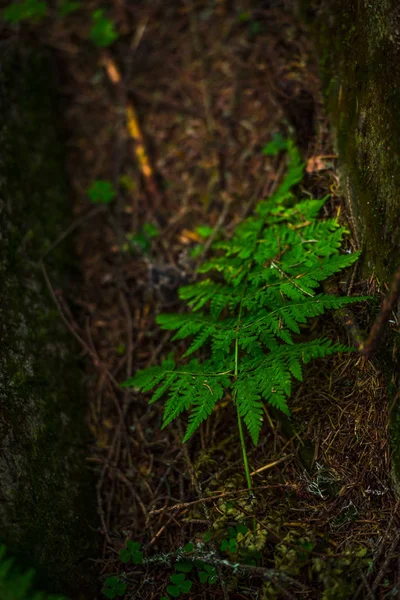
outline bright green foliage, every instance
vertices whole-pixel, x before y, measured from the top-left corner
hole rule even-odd
[[[21,2],[12,2],[3,12],[3,20],[12,24],[16,24],[22,21],[31,19],[32,20],[38,20],[47,15],[47,2],[40,0],[24,0]]]
[[[110,45],[118,38],[118,34],[112,21],[103,15],[105,11],[102,8],[93,12],[92,17],[92,26],[90,32],[90,38],[96,46],[102,47],[106,47]]]
[[[126,547],[120,551],[120,560],[124,563],[131,561],[137,565],[141,564],[143,560],[143,554],[141,550],[140,551],[141,545],[139,542],[128,541]]]
[[[195,230],[198,235],[205,239],[209,237],[213,232],[214,231],[212,227],[205,225],[201,225],[203,226],[198,226]]]
[[[191,357],[184,365],[170,357],[160,365],[139,372],[124,383],[124,387],[135,387],[145,392],[156,388],[150,402],[166,397],[163,428],[185,411],[189,411],[189,422],[183,442],[187,440],[210,414],[219,400],[230,394],[255,444],[258,440],[263,418],[263,403],[268,403],[289,416],[287,400],[291,393],[292,377],[302,381],[302,365],[314,359],[349,350],[347,346],[324,339],[299,341],[297,336],[308,319],[364,298],[336,297],[321,293],[320,284],[330,276],[353,264],[360,253],[340,253],[341,242],[346,231],[335,218],[316,220],[325,200],[303,199],[297,201],[292,192],[293,187],[301,181],[304,169],[297,150],[290,140],[284,143],[288,154],[288,170],[284,179],[270,198],[259,203],[254,214],[237,227],[231,239],[213,243],[213,257],[199,268],[200,273],[209,274],[206,278],[180,289],[180,297],[192,308],[189,314],[162,314],[156,319],[162,329],[174,331],[173,341],[191,337],[184,357]],[[283,138],[276,139],[265,151],[268,155],[283,149]],[[201,350],[200,359],[191,356]]]
[[[126,585],[120,578],[115,576],[111,576],[106,579],[104,583],[104,587],[102,593],[108,598],[113,599],[124,594],[126,590]]]
[[[116,192],[111,182],[107,180],[95,180],[90,187],[87,192],[90,199],[92,203],[101,204],[107,204],[111,202],[116,196]]]
[[[11,558],[5,558],[6,550],[5,546],[0,545],[0,596],[1,600],[66,600],[62,597],[32,591],[31,589],[35,574],[35,570],[31,569],[22,573],[14,567],[14,560]]]

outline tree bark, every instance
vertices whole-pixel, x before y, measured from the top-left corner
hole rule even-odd
[[[1,334],[0,357],[0,540],[23,566],[37,569],[37,585],[52,593],[60,592],[74,596],[88,588],[92,593],[96,585],[86,558],[94,555],[95,503],[85,455],[87,436],[85,425],[85,406],[82,393],[82,375],[77,365],[77,349],[65,329],[46,288],[40,266],[40,257],[66,227],[69,213],[66,179],[63,167],[63,145],[51,59],[42,53],[12,49],[4,42],[1,51],[0,88],[0,322]],[[51,279],[57,288],[65,281],[71,264],[71,254],[64,242],[48,255],[48,267]]]
[[[343,187],[355,235],[362,253],[359,274],[365,279],[374,276],[383,292],[390,286],[393,300],[394,289],[399,287],[400,242],[400,3],[396,0],[335,0],[299,0],[309,22],[319,55],[327,110],[334,128],[337,149],[339,156]],[[400,413],[398,393],[399,302],[390,304],[392,327],[380,348],[380,362],[387,374],[389,392],[393,398],[391,416],[391,440],[393,451],[393,483],[400,495]]]

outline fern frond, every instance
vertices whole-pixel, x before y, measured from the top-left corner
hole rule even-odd
[[[197,314],[162,314],[157,317],[156,322],[165,330],[177,330],[172,339],[173,341],[176,340],[183,339],[192,335],[195,335],[202,331],[213,327],[213,323],[211,319],[205,316]]]
[[[259,391],[257,388],[257,384],[256,380],[250,377],[241,377],[233,385],[234,391],[236,392],[235,397],[236,406],[240,417],[243,418],[245,424],[255,445],[257,444],[263,420],[263,405]]]
[[[126,388],[132,387],[147,393],[159,384],[163,380],[165,376],[170,374],[175,368],[175,362],[171,357],[166,360],[164,360],[160,366],[149,367],[143,370],[138,371],[134,376],[129,378],[121,384],[121,387]]]
[[[186,432],[183,439],[183,443],[189,439],[201,424],[211,413],[217,401],[223,397],[225,389],[230,382],[225,377],[222,382],[217,379],[212,380],[204,379],[201,387],[193,399],[191,412]]]
[[[210,278],[196,283],[180,288],[179,292],[180,298],[186,300],[193,311],[199,311],[209,303],[211,316],[216,320],[227,305],[232,312],[240,301],[240,297],[236,289],[226,284],[214,283]]]
[[[232,237],[212,244],[213,256],[198,269],[199,274],[208,274],[207,278],[180,288],[180,297],[191,309],[190,314],[164,314],[157,317],[157,323],[163,329],[175,332],[172,340],[192,338],[182,359],[208,347],[210,353],[204,362],[194,359],[177,367],[173,359],[167,359],[161,365],[140,371],[122,385],[140,389],[144,392],[154,391],[150,403],[166,396],[163,420],[163,428],[184,412],[189,412],[188,426],[184,438],[185,442],[212,412],[216,404],[229,389],[240,417],[244,422],[253,442],[257,443],[262,425],[263,403],[269,403],[289,416],[288,400],[290,396],[293,378],[302,381],[302,366],[314,359],[353,349],[321,338],[300,343],[295,339],[307,321],[324,313],[368,298],[336,297],[321,293],[321,282],[353,264],[359,258],[359,253],[340,253],[340,247],[346,231],[335,218],[317,219],[325,200],[303,199],[296,201],[293,190],[303,177],[304,168],[298,151],[292,142],[277,139],[264,150],[268,153],[286,150],[288,157],[287,173],[271,197],[259,203],[253,214],[236,227]]]

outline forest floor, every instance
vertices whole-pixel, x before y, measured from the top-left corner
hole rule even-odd
[[[315,52],[305,31],[284,2],[231,2],[199,0],[166,3],[145,0],[133,3],[118,1],[110,12],[121,37],[105,51],[83,41],[87,27],[78,11],[46,33],[46,41],[60,55],[60,81],[66,112],[69,176],[75,201],[74,239],[82,276],[59,300],[72,329],[80,336],[86,371],[92,444],[88,458],[97,474],[97,495],[102,547],[96,562],[101,583],[114,574],[127,584],[125,598],[156,599],[167,597],[175,562],[185,545],[209,540],[210,552],[218,552],[216,583],[200,583],[194,570],[184,576],[194,582],[185,598],[392,598],[400,595],[396,549],[399,543],[397,506],[390,480],[391,461],[388,440],[388,400],[385,381],[376,364],[353,353],[316,361],[306,368],[304,382],[296,385],[290,403],[293,418],[290,426],[267,408],[259,446],[248,448],[256,500],[248,499],[235,414],[228,402],[222,404],[187,444],[181,445],[182,426],[173,424],[161,431],[162,402],[149,406],[146,397],[119,386],[140,368],[156,364],[174,348],[154,320],[159,312],[180,311],[177,287],[193,279],[196,267],[206,254],[212,236],[229,235],[258,202],[274,190],[285,172],[285,157],[266,157],[261,150],[274,134],[294,137],[306,166],[300,193],[318,198],[329,195],[324,215],[339,214],[344,223],[347,215],[328,123],[324,114]],[[93,180],[110,180],[118,193],[111,204],[93,207],[87,193]],[[359,282],[354,270],[338,279],[341,294],[373,293],[375,281]],[[328,316],[312,321],[311,328],[346,344],[346,333]],[[121,563],[119,554],[129,540],[140,543],[146,561],[138,565]],[[357,308],[357,316],[364,325],[371,319],[366,306]],[[136,111],[133,129],[127,126],[127,101]],[[141,134],[149,163],[137,152]],[[88,2],[85,11],[97,9],[96,2]],[[219,550],[224,539],[229,550]],[[248,532],[236,525],[251,525]]]

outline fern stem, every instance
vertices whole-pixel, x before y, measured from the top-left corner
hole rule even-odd
[[[243,428],[241,418],[237,409],[238,426],[240,439],[242,450],[243,460],[246,477],[247,483],[248,488],[251,493],[253,489],[248,461],[247,453],[245,443]]]
[[[236,405],[238,424],[239,434],[242,451],[244,467],[245,471],[248,488],[251,493],[252,491],[252,484],[245,442],[243,429],[242,422],[237,405],[236,399],[237,391],[236,391],[234,400]],[[239,330],[241,321],[242,311],[242,307],[243,295],[240,302],[238,320],[237,330],[235,342],[235,359],[234,374],[235,380],[238,376],[239,354]]]

